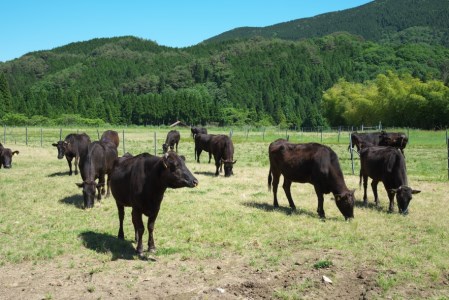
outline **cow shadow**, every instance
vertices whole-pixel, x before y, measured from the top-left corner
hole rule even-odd
[[[198,171],[194,172],[194,174],[199,175],[203,175],[207,176],[216,177],[215,174],[215,172],[201,171]]]
[[[66,172],[57,172],[47,175],[47,177],[56,177],[69,176],[69,172],[68,171]]]
[[[365,209],[369,209],[378,211],[382,211],[383,210],[381,205],[379,203],[379,206],[376,206],[375,202],[368,202],[366,207],[365,205],[363,201],[364,200],[356,200],[354,204],[355,207]]]
[[[254,208],[268,212],[270,212],[275,211],[284,213],[286,215],[305,215],[312,218],[318,218],[317,214],[301,208],[296,208],[296,210],[292,210],[290,207],[284,206],[275,207],[271,204],[266,203],[250,202],[244,202],[243,205],[247,207]]]
[[[83,209],[84,207],[84,200],[82,195],[80,194],[75,194],[77,195],[72,195],[64,198],[58,201],[61,203],[69,205],[73,205],[78,208]]]
[[[112,255],[112,260],[124,259],[127,260],[134,260],[136,253],[131,241],[123,240],[119,239],[115,236],[105,233],[99,233],[91,231],[85,231],[79,235],[85,247],[98,253],[104,254],[111,253]]]

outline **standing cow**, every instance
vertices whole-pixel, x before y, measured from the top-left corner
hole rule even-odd
[[[376,205],[379,203],[377,191],[377,184],[382,181],[387,192],[390,203],[389,204],[389,212],[394,212],[394,196],[396,195],[397,202],[400,213],[407,214],[409,204],[412,198],[412,195],[420,192],[419,190],[414,190],[408,186],[405,161],[401,152],[397,149],[392,147],[376,146],[367,148],[361,150],[360,155],[361,164],[360,175],[360,186],[363,178],[364,194],[363,198],[365,206],[367,206],[367,185],[368,177],[372,178],[372,183],[371,183]]]
[[[176,130],[172,130],[167,133],[166,142],[162,145],[163,151],[163,153],[166,153],[168,150],[169,147],[173,152],[175,145],[176,147],[176,152],[178,152],[178,144],[180,140],[180,133]]]
[[[0,142],[0,168],[1,170],[2,166],[6,169],[8,169],[12,167],[12,157],[19,154],[19,151],[13,151],[9,148],[4,148],[4,147]]]
[[[198,127],[191,127],[191,130],[192,136],[195,140],[195,136],[198,134],[206,134],[208,133],[206,128]]]
[[[203,134],[199,133],[195,135],[195,150],[194,148],[195,154],[195,158],[198,163],[200,163],[200,154],[201,154],[203,150],[209,153],[209,164],[211,160],[211,159],[210,140],[216,135],[210,134]]]
[[[112,193],[116,201],[119,217],[119,225],[118,239],[124,239],[123,223],[125,207],[132,207],[132,221],[134,226],[137,245],[136,252],[141,256],[143,251],[142,238],[145,229],[142,219],[143,214],[148,216],[148,230],[149,234],[148,245],[148,250],[152,252],[156,251],[153,235],[155,223],[166,189],[171,188],[194,187],[198,185],[198,181],[191,173],[186,166],[183,160],[174,152],[168,152],[162,157],[154,156],[146,153],[124,159],[120,162],[117,161],[111,176],[111,187]]]
[[[111,142],[116,145],[117,149],[119,145],[119,136],[117,131],[111,130],[106,130],[102,135],[100,139],[100,142]]]
[[[292,182],[309,183],[313,185],[318,198],[318,205],[317,212],[321,218],[325,218],[325,212],[323,206],[324,199],[323,194],[333,193],[337,207],[346,219],[353,218],[354,196],[354,190],[349,190],[346,186],[336,153],[329,147],[316,143],[294,144],[282,139],[278,139],[270,144],[269,151],[270,169],[268,179],[268,186],[270,190],[273,183],[274,207],[278,207],[277,191],[281,173],[284,177],[283,187],[291,208],[296,209],[290,190]]]
[[[234,149],[233,144],[231,138],[225,135],[216,135],[211,138],[209,146],[210,152],[214,157],[215,162],[216,170],[215,176],[218,176],[222,169],[222,165],[224,167],[225,178],[233,175],[233,165],[237,162],[233,158],[234,153]]]
[[[72,133],[72,134],[67,135],[64,141],[59,141],[56,143],[51,144],[56,147],[58,151],[58,159],[62,159],[65,155],[69,168],[69,175],[72,175],[72,161],[75,157],[75,175],[79,174],[78,173],[78,166],[81,170],[81,159],[79,158],[86,156],[87,154],[88,145],[91,143],[90,137],[84,133],[80,134],[76,134]]]
[[[105,193],[104,187],[105,183],[105,176],[108,175],[107,184],[107,190],[106,197],[110,196],[110,175],[114,166],[114,162],[118,157],[116,144],[110,142],[94,142],[88,145],[88,152],[86,156],[82,158],[81,168],[80,169],[83,182],[81,183],[77,183],[77,186],[83,189],[84,208],[92,208],[94,204],[95,192],[97,188],[97,200],[101,201],[101,194]],[[96,183],[96,179],[98,179],[98,183]]]

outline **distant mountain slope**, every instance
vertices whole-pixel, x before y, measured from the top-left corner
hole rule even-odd
[[[449,0],[377,0],[358,7],[341,11],[322,14],[314,17],[294,20],[265,27],[246,27],[238,28],[228,31],[204,41],[204,43],[217,42],[236,39],[245,39],[260,36],[268,38],[274,37],[283,39],[292,40],[323,36],[334,32],[343,31],[362,36],[366,39],[377,41],[412,27],[425,27],[437,32],[440,37],[437,43],[449,46]]]

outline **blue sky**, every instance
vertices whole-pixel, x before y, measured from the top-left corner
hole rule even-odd
[[[32,51],[47,50],[74,42],[90,40],[96,38],[130,35],[156,42],[160,45],[175,47],[185,47],[197,44],[216,35],[238,27],[249,26],[262,27],[301,18],[311,17],[320,14],[360,6],[372,0],[233,0],[220,1],[190,0],[129,0],[125,1],[109,0],[2,0],[0,7],[0,62],[11,60]]]

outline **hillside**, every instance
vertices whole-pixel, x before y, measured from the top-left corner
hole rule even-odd
[[[446,22],[449,18],[429,19],[433,27],[405,27],[409,24],[419,24],[410,18],[423,19],[421,8],[424,3],[434,3],[426,9],[435,15],[447,13],[447,9],[437,6],[443,1],[409,0],[417,10],[404,20],[404,30],[384,36],[377,42],[368,40],[358,35],[341,32],[294,41],[259,37],[203,43],[187,48],[173,48],[161,46],[154,42],[130,36],[94,39],[89,41],[72,43],[49,51],[36,51],[0,65],[0,119],[6,124],[19,125],[27,122],[26,117],[41,123],[75,114],[84,118],[95,119],[113,124],[167,124],[179,119],[190,124],[218,123],[222,125],[279,125],[291,128],[300,127],[345,125],[345,120],[338,116],[324,116],[322,104],[323,94],[343,79],[351,83],[362,83],[376,79],[379,74],[392,73],[411,76],[426,83],[436,79],[447,86],[449,82],[449,49],[438,42],[447,38],[439,24]],[[382,7],[390,5],[389,11],[394,11],[408,1],[400,0],[394,2],[385,0],[375,2],[347,11],[362,17],[375,5]],[[411,126],[405,119],[391,118],[390,125]],[[327,15],[330,24],[340,12],[316,17],[324,20]],[[446,126],[449,116],[438,122],[438,126]],[[430,123],[422,126],[433,128],[434,124]],[[389,120],[382,120],[384,125],[388,126]],[[443,88],[437,94],[446,92]]]
[[[318,15],[314,17],[294,20],[265,27],[247,27],[237,28],[208,39],[203,42],[208,43],[238,39],[246,39],[258,36],[269,38],[278,38],[290,40],[297,40],[327,35],[335,32],[342,31],[361,36],[368,40],[379,41],[387,39],[393,35],[416,26],[422,30],[431,30],[437,38],[433,42],[449,46],[449,3],[445,0],[376,0],[355,8]]]

